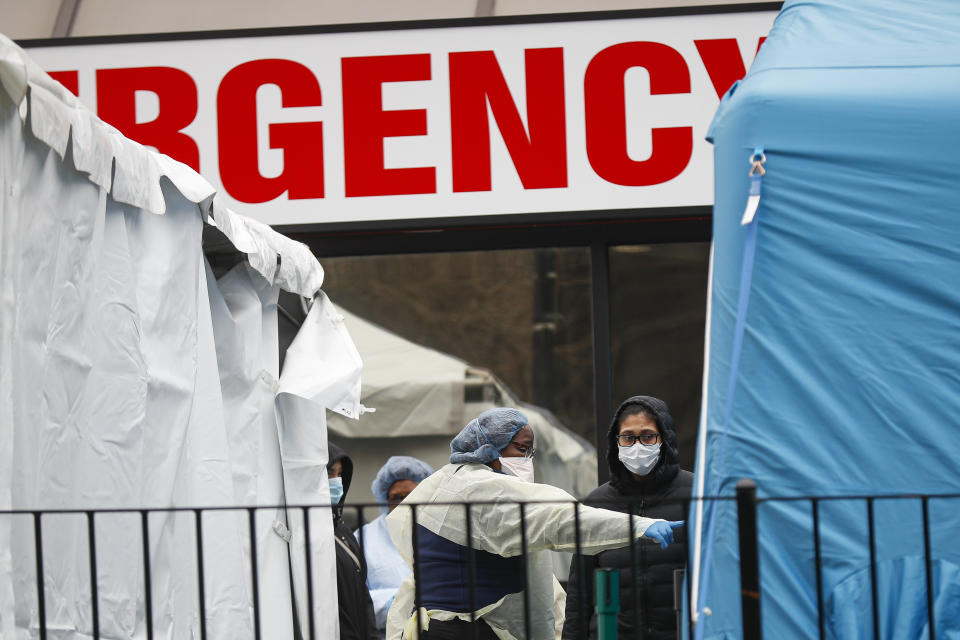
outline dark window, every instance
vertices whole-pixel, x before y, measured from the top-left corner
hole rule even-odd
[[[680,443],[681,466],[691,471],[693,467],[701,396],[704,330],[709,253],[709,242],[615,246],[609,250],[613,385],[615,405],[631,395],[649,395],[661,398],[669,405],[677,426]]]

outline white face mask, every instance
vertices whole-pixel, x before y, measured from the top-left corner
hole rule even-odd
[[[534,470],[532,458],[518,457],[499,457],[502,469],[524,481],[534,483]]]
[[[632,473],[643,476],[647,475],[655,466],[659,460],[661,442],[654,445],[645,445],[638,442],[629,447],[618,446],[619,451],[618,456],[620,460]]]

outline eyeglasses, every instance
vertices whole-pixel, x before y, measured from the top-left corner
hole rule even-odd
[[[618,441],[621,446],[629,447],[638,442],[647,446],[655,444],[659,442],[661,438],[660,434],[653,432],[645,432],[637,435],[629,434],[622,434],[617,436]]]
[[[521,453],[521,456],[525,458],[532,459],[536,455],[536,451],[535,447],[523,445],[512,441],[508,444]]]

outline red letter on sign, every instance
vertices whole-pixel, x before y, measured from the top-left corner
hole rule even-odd
[[[126,136],[143,144],[151,146],[199,171],[199,152],[195,140],[180,131],[194,120],[197,113],[197,88],[192,78],[184,71],[168,67],[145,67],[139,68],[105,69],[96,71],[98,115],[105,121],[114,126]],[[137,91],[147,91],[157,94],[160,106],[157,118],[149,122],[137,123],[135,96]]]
[[[689,162],[693,149],[692,127],[653,128],[652,133],[652,152],[649,159],[642,161],[633,161],[627,153],[626,116],[624,77],[628,69],[635,67],[645,67],[649,73],[651,95],[690,92],[690,80],[687,66],[680,53],[668,46],[653,42],[630,42],[612,46],[599,52],[589,63],[585,76],[586,147],[590,164],[600,177],[615,184],[630,186],[647,186],[669,181],[681,173]]]
[[[347,197],[431,193],[436,191],[435,167],[401,168],[385,169],[384,139],[388,137],[425,135],[427,131],[426,109],[384,111],[382,107],[382,84],[388,82],[431,80],[430,54],[411,54],[346,58],[342,59],[342,75],[345,173],[345,193]]]
[[[718,97],[722,97],[734,82],[742,78],[746,73],[745,68],[736,39],[730,38],[728,39],[694,40],[695,44],[716,92]]]
[[[527,119],[529,135],[523,123],[492,51],[449,53],[451,108],[453,192],[491,191],[491,168],[489,126],[487,108],[488,102],[523,186],[527,189],[567,187],[567,179],[563,61],[563,48],[525,50]]]
[[[283,149],[284,169],[280,176],[265,179],[260,172],[258,160],[256,94],[259,87],[268,84],[277,85],[281,91],[283,107],[321,106],[321,90],[314,74],[302,64],[282,59],[263,59],[244,63],[229,71],[220,83],[217,99],[219,169],[223,185],[229,194],[241,202],[256,203],[270,201],[287,191],[289,200],[320,198],[324,197],[322,126],[321,122],[275,123],[268,125],[269,149]]]
[[[72,93],[76,96],[78,96],[78,92],[79,80],[78,71],[73,70],[71,71],[52,71],[48,73],[53,79],[59,82]]]
[[[737,80],[743,78],[746,73],[744,63],[736,39],[724,39],[694,40],[695,44],[717,94],[721,98]],[[766,38],[760,38],[757,50],[763,43]]]

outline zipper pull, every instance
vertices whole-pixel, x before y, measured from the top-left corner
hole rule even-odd
[[[741,219],[741,225],[746,226],[753,222],[758,208],[761,194],[761,185],[762,179],[765,174],[765,170],[763,166],[766,160],[763,147],[756,147],[749,159],[751,166],[748,176],[751,178],[748,198],[744,212]]]

